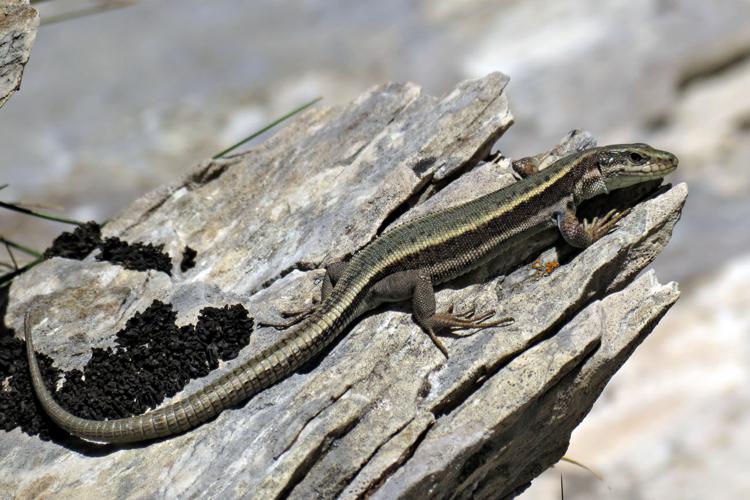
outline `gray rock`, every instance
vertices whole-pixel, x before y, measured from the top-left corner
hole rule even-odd
[[[522,263],[554,242],[554,233],[528,243],[494,270],[516,269],[504,276],[447,286],[438,292],[438,308],[491,310],[516,318],[511,326],[443,339],[452,356],[447,361],[403,309],[382,310],[359,321],[312,371],[297,373],[199,428],[171,439],[92,456],[14,431],[0,434],[0,488],[20,496],[52,495],[113,497],[189,496],[275,498],[394,497],[499,497],[513,495],[564,454],[572,429],[586,414],[608,380],[678,297],[676,284],[659,285],[652,271],[632,280],[666,245],[688,193],[680,184],[638,205],[616,230],[576,256],[558,252],[563,265],[551,273]],[[91,258],[76,263],[55,257],[14,281],[6,322],[19,331],[23,312],[31,308],[37,348],[67,369],[84,365],[92,347],[109,345],[116,330],[155,299],[171,302],[179,312],[178,323],[193,322],[202,306],[240,302],[258,319],[275,319],[280,311],[312,303],[323,265],[349,256],[387,227],[424,210],[446,207],[513,181],[509,159],[480,163],[512,120],[503,91],[508,78],[498,73],[462,84],[441,99],[425,95],[413,84],[390,84],[374,88],[346,107],[310,111],[260,146],[242,155],[204,164],[182,181],[143,196],[107,225],[104,232],[132,241],[159,243],[175,258],[186,244],[198,250],[197,266],[185,273],[133,272]],[[229,368],[285,334],[261,327]],[[574,132],[548,154],[552,155],[590,144],[590,136]],[[217,378],[220,370],[190,383],[182,394],[187,394]],[[557,249],[549,249],[542,258],[555,259]]]
[[[24,68],[29,58],[30,52],[35,39],[39,21],[39,17],[36,9],[29,7],[29,0],[4,0],[0,6],[0,108],[9,99],[12,94],[20,88],[21,81]]]

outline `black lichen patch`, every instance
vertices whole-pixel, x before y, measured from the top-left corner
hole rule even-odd
[[[34,397],[28,367],[25,356],[25,343],[18,339],[14,338],[14,331],[5,325],[4,318],[7,309],[9,286],[0,287],[0,430],[9,431],[20,426],[23,431],[30,435],[39,434],[42,439],[50,439],[49,425],[40,416],[43,411]],[[52,368],[52,360],[45,355],[40,355],[38,359],[40,367],[43,373],[52,380],[56,380],[60,374],[59,370]]]
[[[100,245],[101,241],[101,232],[100,227],[96,222],[90,221],[78,227],[72,232],[64,232],[55,239],[50,247],[45,250],[44,257],[48,259],[57,256],[71,259],[82,260]]]
[[[9,431],[20,426],[22,431],[30,435],[39,434],[41,439],[48,440],[55,436],[55,431],[59,432],[43,413],[42,409],[34,396],[29,372],[25,357],[25,343],[18,339],[3,335],[0,339],[0,430]],[[39,355],[38,361],[43,374],[47,380],[55,380],[59,377],[60,371],[52,367],[52,359],[45,355]]]
[[[65,382],[54,398],[65,408],[78,416],[91,419],[120,418],[142,413],[177,393],[193,378],[203,377],[218,366],[218,361],[235,358],[248,341],[254,324],[245,307],[238,305],[202,309],[196,325],[177,327],[175,323],[176,314],[169,305],[154,300],[150,307],[129,320],[125,328],[116,334],[116,348],[92,349],[92,358],[83,369],[65,372]],[[31,384],[24,352],[25,342],[4,335],[0,340],[0,391],[0,428],[7,431],[20,426],[24,432],[45,439],[64,437],[64,433],[51,422],[38,405]],[[47,387],[54,388],[62,372],[51,367],[52,361],[47,357],[40,354],[39,359]]]
[[[195,257],[197,256],[197,251],[188,246],[183,249],[182,260],[180,266],[181,271],[184,272],[192,268],[196,265]]]
[[[101,250],[100,254],[96,256],[97,260],[110,262],[131,270],[144,271],[151,269],[164,272],[171,276],[172,263],[169,255],[163,252],[163,245],[157,245],[138,243],[130,244],[115,237],[101,239],[101,227],[95,222],[91,221],[79,226],[72,232],[64,232],[54,240],[52,245],[44,253],[44,258],[51,258],[56,256],[78,260],[82,260],[97,248]]]
[[[30,435],[39,435],[41,439],[48,440],[55,436],[55,432],[61,432],[43,415],[43,411],[33,394],[33,390],[24,352],[25,346],[23,341],[10,337],[1,337],[0,342],[0,349],[3,353],[4,360],[0,364],[0,430],[9,431],[20,426],[22,431]],[[44,355],[39,355],[38,361],[43,374],[49,379],[56,380],[60,372],[52,366],[52,359]]]
[[[157,245],[138,243],[130,244],[115,237],[111,237],[104,240],[100,245],[101,253],[95,257],[100,261],[105,261],[120,265],[124,268],[139,271],[145,271],[151,269],[161,271],[171,276],[171,260],[168,254],[163,252],[163,245]]]

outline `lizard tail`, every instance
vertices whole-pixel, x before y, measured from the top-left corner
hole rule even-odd
[[[57,425],[69,433],[89,441],[112,443],[127,443],[154,439],[174,435],[191,429],[211,419],[228,407],[238,404],[290,374],[320,351],[335,335],[328,323],[320,322],[319,317],[303,322],[294,334],[274,344],[188,397],[142,415],[103,421],[80,418],[67,411],[56,402],[44,383],[34,350],[30,326],[29,312],[25,312],[24,329],[27,356],[33,388],[44,410]]]

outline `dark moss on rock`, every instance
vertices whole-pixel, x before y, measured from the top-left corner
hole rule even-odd
[[[63,373],[52,367],[52,359],[43,355],[38,356],[47,387],[54,388],[62,373],[66,379],[62,388],[55,393],[55,399],[65,408],[78,416],[91,419],[120,418],[142,413],[160,404],[164,399],[177,393],[193,378],[203,377],[218,366],[219,360],[233,359],[248,342],[254,323],[244,306],[239,305],[203,308],[196,324],[179,327],[175,325],[176,314],[170,305],[155,300],[149,308],[130,319],[124,328],[116,334],[116,348],[92,348],[92,357],[82,370],[73,370]],[[20,426],[27,434],[39,434],[42,439],[63,437],[64,433],[49,420],[37,402],[32,388],[25,356],[25,343],[13,337],[11,331],[0,338],[0,429],[8,431]]]
[[[180,266],[181,271],[184,272],[194,267],[196,263],[195,258],[197,255],[197,251],[188,246],[183,249],[182,260]]]
[[[73,232],[64,232],[55,239],[52,244],[44,253],[44,258],[60,257],[78,260],[83,259],[96,249],[100,249],[100,254],[96,256],[97,260],[110,262],[131,270],[142,271],[153,270],[162,271],[171,276],[172,263],[169,255],[163,252],[163,245],[158,245],[138,243],[128,243],[116,237],[112,237],[102,240],[100,226],[95,222],[91,221],[77,227]],[[197,254],[194,250],[190,249],[193,253],[190,258],[194,259]],[[183,267],[186,261],[183,254]],[[190,248],[186,246],[186,252]]]
[[[101,232],[100,227],[96,222],[90,221],[78,227],[73,231],[61,233],[53,242],[51,246],[45,250],[44,257],[48,259],[57,256],[71,259],[82,260],[100,245],[101,241]]]
[[[23,431],[31,435],[39,434],[42,439],[50,439],[51,435],[50,430],[52,425],[34,396],[28,366],[25,355],[25,343],[14,337],[14,330],[7,327],[4,322],[5,315],[7,308],[9,286],[2,286],[0,290],[0,430],[9,431],[20,426]],[[40,368],[48,379],[55,380],[59,377],[60,371],[52,367],[52,359],[43,354],[38,357]]]
[[[138,243],[128,243],[116,237],[111,237],[104,240],[100,245],[101,253],[95,257],[100,261],[105,261],[120,265],[124,268],[139,271],[145,271],[151,269],[161,271],[171,276],[172,263],[169,255],[163,252],[163,245],[157,245]]]

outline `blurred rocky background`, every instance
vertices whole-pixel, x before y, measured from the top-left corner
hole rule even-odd
[[[65,12],[95,8],[103,2],[55,0],[36,3],[42,22],[20,89],[0,111],[0,184],[10,184],[0,193],[2,201],[23,201],[79,220],[105,220],[145,191],[182,176],[191,167],[309,99],[323,95],[325,105],[344,103],[378,82],[412,80],[437,95],[461,80],[500,70],[512,76],[508,94],[516,123],[498,144],[506,156],[519,157],[547,149],[572,128],[585,128],[603,143],[643,141],[674,152],[682,159],[677,179],[689,182],[690,196],[672,242],[653,266],[662,282],[678,279],[684,296],[608,386],[592,412],[573,435],[568,455],[601,473],[603,480],[565,463],[544,473],[521,499],[559,499],[562,473],[566,497],[579,499],[750,498],[750,326],[750,27],[750,3],[746,0],[639,0],[600,2],[593,0],[492,0],[350,2],[345,0],[252,1],[151,0],[118,2],[120,8],[66,21]],[[43,250],[65,226],[3,211],[0,215],[0,236]]]

